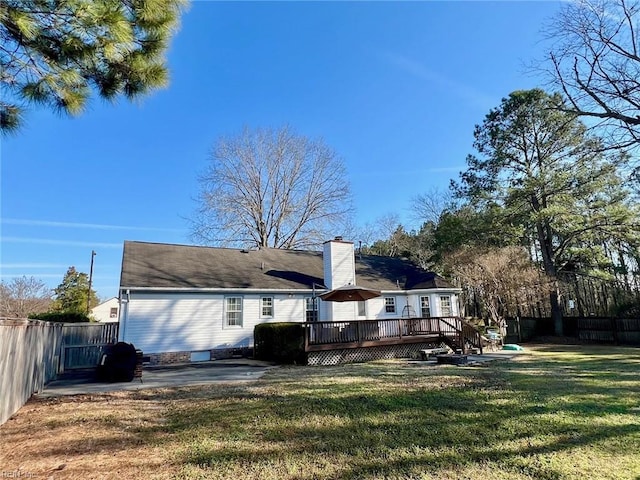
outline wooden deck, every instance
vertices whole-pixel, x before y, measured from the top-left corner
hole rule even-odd
[[[421,318],[341,321],[333,322],[310,322],[305,324],[305,352],[310,352],[341,349],[429,342],[443,342],[455,350],[459,349],[465,352],[472,348],[482,349],[481,337],[479,332],[476,328],[459,317],[429,317]]]

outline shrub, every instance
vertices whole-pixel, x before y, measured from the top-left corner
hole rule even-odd
[[[47,313],[42,313],[30,315],[29,318],[39,320],[50,322],[69,323],[86,323],[91,321],[89,317],[83,313],[71,312],[45,312]]]
[[[640,318],[640,299],[634,299],[623,303],[616,308],[613,313],[615,317],[624,318]]]
[[[254,357],[261,360],[272,361],[279,363],[294,364],[306,364],[306,358],[304,346],[304,324],[293,322],[281,322],[279,323],[268,323],[256,325],[254,329]]]

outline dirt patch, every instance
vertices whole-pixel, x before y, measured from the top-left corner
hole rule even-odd
[[[25,478],[139,478],[166,478],[172,476],[172,466],[168,464],[163,443],[163,433],[166,409],[161,391],[142,393],[134,392],[120,392],[102,395],[83,395],[31,400],[13,417],[0,427],[0,435],[3,440],[0,449],[0,463],[4,477]]]

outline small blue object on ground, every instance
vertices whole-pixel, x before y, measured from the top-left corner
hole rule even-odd
[[[516,344],[506,344],[501,348],[504,350],[522,351],[525,349],[521,346]]]

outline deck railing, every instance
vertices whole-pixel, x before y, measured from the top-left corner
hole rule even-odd
[[[473,325],[469,324],[459,317],[426,317],[422,318],[381,319],[377,320],[327,321],[306,323],[305,344],[307,351],[335,348],[352,348],[360,346],[367,346],[398,343],[414,343],[426,340],[437,341],[443,341],[453,348],[465,351],[472,347],[482,349],[480,333]]]

